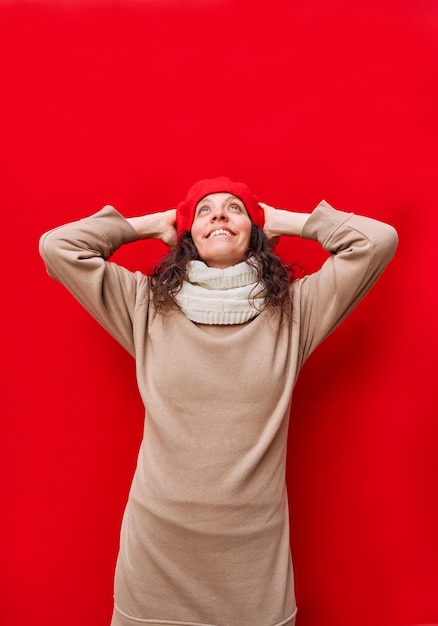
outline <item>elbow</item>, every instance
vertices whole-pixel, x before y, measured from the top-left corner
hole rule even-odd
[[[56,259],[58,255],[59,249],[56,243],[56,237],[53,236],[53,231],[48,231],[41,236],[38,243],[39,254],[44,262],[48,275],[52,278],[57,279],[55,271],[53,270],[53,266],[56,266]]]
[[[40,253],[40,257],[45,261],[47,260],[47,250],[48,248],[47,241],[49,234],[50,233],[44,233],[40,238],[38,242],[38,252]]]
[[[397,250],[399,239],[398,234],[396,230],[393,226],[386,224],[386,231],[385,246],[388,252],[388,255],[392,258]]]
[[[394,256],[397,249],[399,239],[398,234],[395,228],[388,224],[381,223],[381,227],[379,229],[379,235],[374,239],[373,246],[373,254],[376,259],[380,259],[385,265],[391,261]]]
[[[51,231],[48,231],[40,237],[38,245],[39,253],[43,260],[47,263],[48,260],[54,248],[53,243],[53,239],[51,236]]]

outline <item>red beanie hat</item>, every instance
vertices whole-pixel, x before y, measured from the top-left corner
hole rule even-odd
[[[258,226],[263,227],[264,223],[264,213],[258,202],[257,198],[244,183],[233,182],[228,177],[220,177],[212,179],[206,179],[196,182],[190,189],[185,200],[177,205],[176,222],[178,235],[190,231],[194,220],[195,209],[199,201],[206,196],[213,193],[229,193],[236,196],[243,202],[248,213],[253,223]]]

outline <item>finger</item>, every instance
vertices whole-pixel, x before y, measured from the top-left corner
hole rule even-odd
[[[275,210],[275,208],[267,204],[262,202],[258,202],[259,205],[264,211]]]

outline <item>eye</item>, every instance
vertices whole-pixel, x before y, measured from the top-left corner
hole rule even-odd
[[[210,209],[208,205],[204,205],[200,207],[199,208],[197,212],[198,215],[205,213],[207,213]]]
[[[242,210],[240,206],[236,204],[231,204],[228,208],[233,211],[237,211],[240,212]]]

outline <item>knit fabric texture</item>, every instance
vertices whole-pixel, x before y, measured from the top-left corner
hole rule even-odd
[[[261,207],[259,206],[257,197],[254,195],[246,184],[232,181],[227,177],[222,176],[212,179],[203,179],[194,184],[190,189],[185,200],[181,202],[177,205],[177,209],[176,222],[178,235],[191,230],[196,207],[199,201],[208,195],[214,193],[229,193],[239,198],[244,204],[253,223],[258,226],[263,227],[264,223],[264,213]]]
[[[175,297],[181,309],[192,322],[204,324],[242,324],[257,316],[261,312],[264,303],[263,286],[258,283],[258,271],[246,262],[242,262],[238,264],[224,269],[208,267],[203,261],[191,261],[188,270],[188,281],[184,281],[182,288]]]

